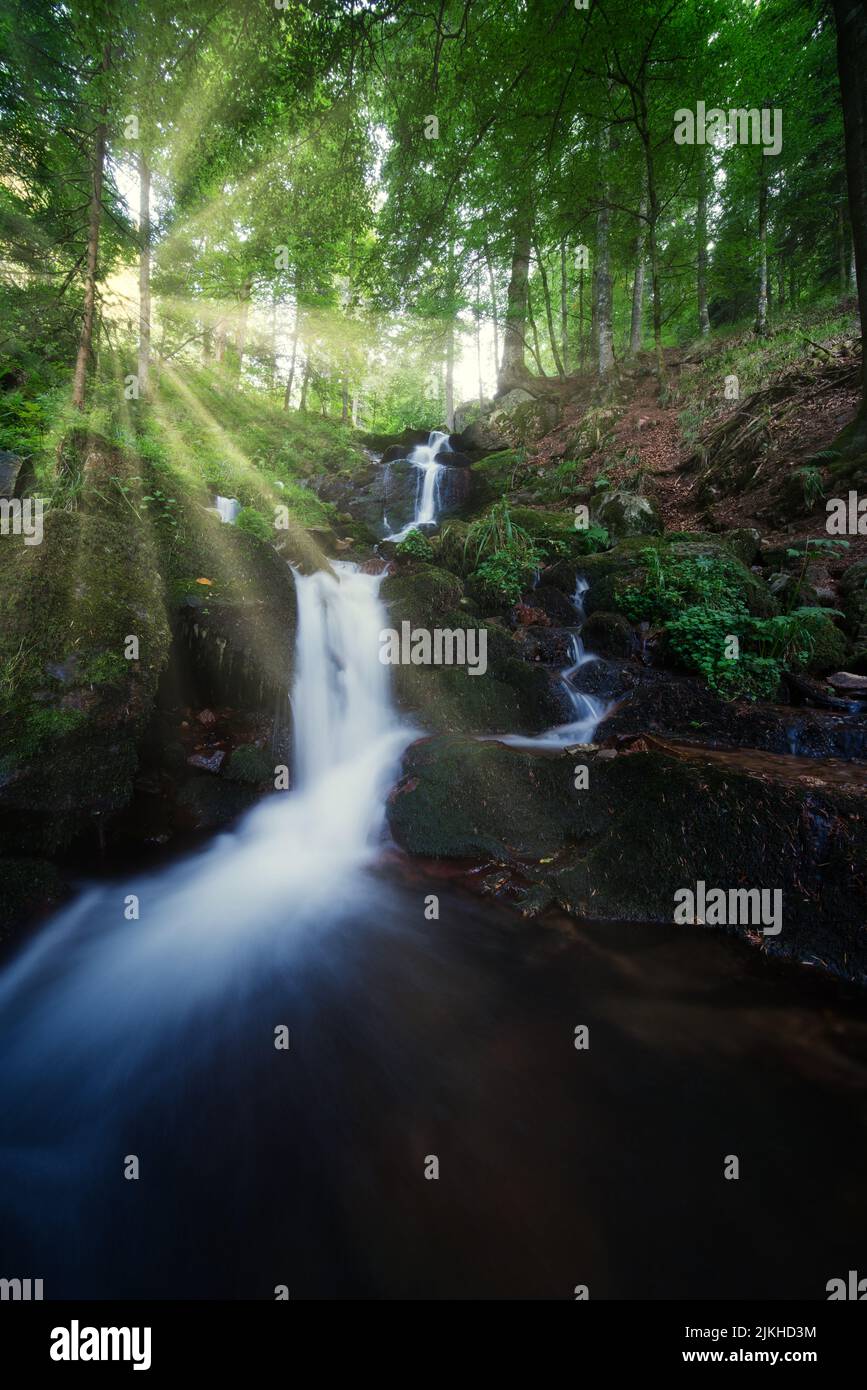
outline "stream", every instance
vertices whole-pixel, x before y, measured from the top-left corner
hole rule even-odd
[[[551,918],[532,924],[470,894],[456,873],[411,863],[383,844],[384,800],[414,731],[395,714],[376,636],[387,621],[376,576],[336,561],[335,574],[296,575],[300,625],[293,703],[296,756],[294,790],[269,797],[204,852],[155,874],[85,887],[76,901],[22,946],[0,977],[4,1064],[0,1086],[0,1241],[5,1276],[42,1278],[50,1298],[271,1299],[282,1284],[293,1298],[571,1298],[575,1284],[588,1284],[592,1298],[823,1298],[826,1281],[864,1262],[862,1186],[867,1032],[856,996],[829,980],[789,972],[733,939],[693,929],[577,926]],[[552,733],[553,747],[573,741],[592,713],[576,707],[576,722]],[[724,1159],[739,1155],[741,1179],[724,1180]],[[589,1027],[589,1049],[573,1046],[577,1026]],[[439,919],[425,918],[427,895],[438,895]],[[431,1155],[439,1160],[439,1178],[424,1176]]]

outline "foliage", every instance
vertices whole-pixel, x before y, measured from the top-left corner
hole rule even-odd
[[[403,558],[415,559],[429,563],[433,560],[434,551],[426,535],[417,529],[413,529],[396,545],[396,553]]]

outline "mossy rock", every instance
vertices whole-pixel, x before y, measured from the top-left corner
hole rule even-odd
[[[845,636],[837,626],[831,613],[826,615],[818,611],[804,617],[803,621],[807,630],[809,654],[803,663],[796,663],[796,669],[801,669],[810,674],[819,675],[845,668],[848,650],[848,644]]]
[[[424,666],[398,665],[392,668],[395,694],[401,709],[416,716],[427,729],[482,733],[539,732],[564,716],[557,690],[546,673],[520,659],[511,636],[495,623],[484,623],[462,607],[462,583],[452,574],[434,566],[418,565],[414,570],[386,576],[380,592],[388,608],[390,624],[398,629],[403,621],[425,629],[476,629],[485,631],[487,669],[484,674],[471,674],[467,666]]]
[[[471,470],[470,505],[474,511],[482,510],[508,494],[512,488],[516,470],[525,459],[525,452],[521,450],[500,450],[473,464]]]
[[[622,611],[623,595],[626,590],[643,586],[650,575],[645,556],[648,551],[656,552],[662,560],[668,557],[682,560],[704,558],[721,562],[738,589],[749,612],[756,617],[773,617],[779,610],[779,606],[763,581],[742,563],[723,539],[706,537],[696,540],[669,539],[664,537],[626,537],[605,553],[582,556],[579,561],[559,562],[545,570],[545,581],[573,593],[577,574],[588,579],[589,589],[585,597],[585,609],[588,614],[599,610]]]
[[[463,596],[463,586],[459,578],[445,569],[425,564],[410,564],[394,574],[389,574],[382,583],[380,594],[387,607],[394,626],[407,619],[417,626],[429,628],[446,625],[443,620],[457,609]]]
[[[663,531],[662,518],[656,505],[648,498],[640,494],[618,490],[605,492],[594,500],[591,506],[591,518],[594,524],[605,527],[612,538],[657,535]]]

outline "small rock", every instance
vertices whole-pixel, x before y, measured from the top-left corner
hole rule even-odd
[[[214,712],[209,709],[205,708],[198,713],[196,717],[201,724],[206,727],[213,727],[217,722],[217,717]]]
[[[226,756],[225,752],[221,750],[215,750],[212,754],[195,753],[188,756],[186,760],[188,765],[212,773],[219,773]]]

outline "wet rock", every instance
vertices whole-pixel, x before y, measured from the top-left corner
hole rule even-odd
[[[550,626],[550,620],[544,610],[525,602],[521,602],[515,605],[511,611],[509,620],[512,627],[543,626]]]
[[[564,627],[577,625],[577,614],[572,598],[554,586],[541,583],[525,596],[525,601],[533,607],[541,610],[552,625]]]
[[[560,670],[572,662],[572,640],[571,633],[549,627],[526,626],[517,630],[513,639],[516,651],[524,661],[543,664]]]
[[[605,656],[626,658],[632,655],[637,647],[637,640],[631,623],[621,614],[597,610],[587,618],[581,630],[581,636],[587,651]]]

